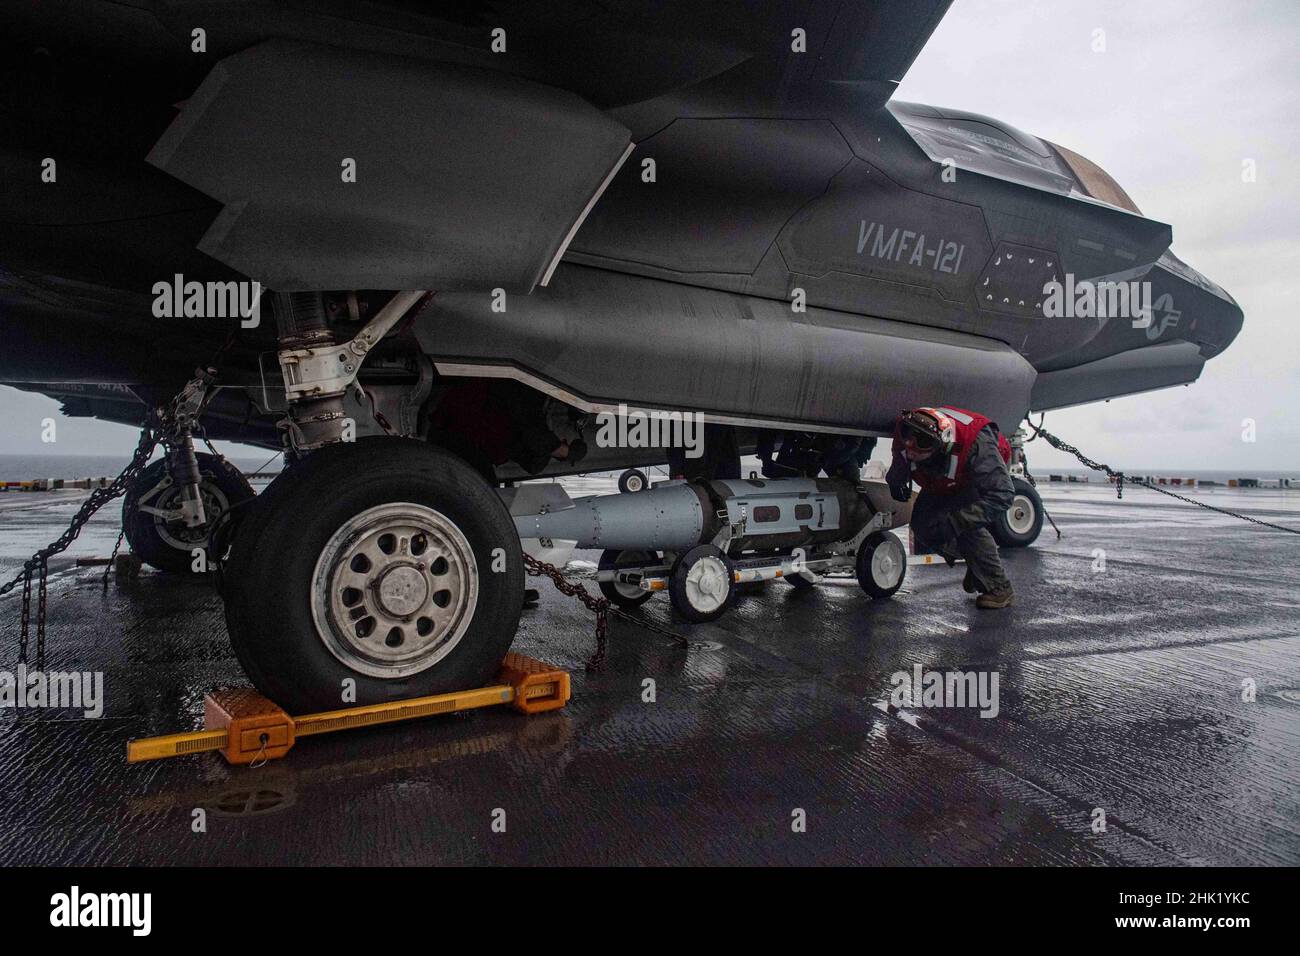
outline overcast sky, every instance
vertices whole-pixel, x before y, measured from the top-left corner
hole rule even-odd
[[[1300,34],[1300,1],[1277,0],[957,0],[904,81],[897,98],[980,112],[1079,152],[1108,170],[1147,215],[1173,225],[1175,253],[1231,293],[1245,312],[1244,330],[1228,351],[1208,363],[1199,381],[1192,385],[1048,414],[1047,427],[1102,461],[1133,470],[1228,469],[1300,473],[1300,347],[1293,283],[1300,279],[1300,77],[1295,55]],[[136,440],[132,428],[57,415],[57,402],[0,387],[0,453],[128,454]],[[1031,447],[1031,467],[1037,472],[1074,463],[1038,442]],[[47,416],[59,419],[57,445],[41,444],[40,420]],[[1257,442],[1242,442],[1242,420],[1256,421]],[[1254,159],[1258,181],[1242,182],[1244,159]],[[1093,52],[1097,29],[1104,30],[1105,52]]]
[[[1295,55],[1300,37],[1300,2],[1285,0],[957,0],[903,82],[896,98],[980,112],[1081,153],[1110,172],[1147,216],[1172,224],[1174,253],[1231,293],[1245,313],[1243,330],[1226,352],[1207,363],[1200,379],[1191,385],[1049,413],[1046,426],[1096,459],[1133,470],[1183,468],[1300,471],[1300,341],[1295,282],[1300,281],[1300,74]],[[1030,467],[1038,472],[1072,462],[1038,442],[1031,447]],[[1242,419],[1257,423],[1256,443],[1242,442]],[[1255,159],[1257,182],[1242,182],[1243,159]],[[1093,52],[1094,30],[1104,30],[1105,52]]]

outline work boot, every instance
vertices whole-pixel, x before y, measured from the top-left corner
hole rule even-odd
[[[1013,592],[1009,585],[1001,590],[983,593],[976,600],[976,606],[980,609],[998,609],[1005,608],[1011,605],[1013,600]]]
[[[963,588],[966,593],[975,593],[980,590],[979,584],[973,573],[973,571],[968,565],[963,582]]]

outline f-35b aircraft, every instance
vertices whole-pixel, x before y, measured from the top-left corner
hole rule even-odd
[[[1010,433],[1027,413],[1190,382],[1238,333],[1243,315],[1229,295],[1171,253],[1171,226],[1144,217],[1117,182],[1082,155],[984,116],[890,99],[945,10],[948,0],[584,0],[412,3],[405,0],[122,0],[104,1],[4,4],[0,151],[0,381],[63,399],[66,411],[155,428],[168,455],[135,477],[125,512],[133,546],[160,567],[188,568],[192,546],[218,538],[230,638],[256,686],[288,707],[338,706],[341,682],[355,680],[360,703],[475,686],[490,676],[514,637],[525,583],[519,533],[493,484],[520,477],[630,467],[664,459],[660,448],[595,447],[591,416],[620,406],[700,414],[749,449],[772,433],[885,436],[901,408],[941,404],[982,410]],[[202,436],[286,449],[289,467],[257,498],[218,461],[193,451]],[[1107,283],[1134,293],[1126,306],[1099,307]]]

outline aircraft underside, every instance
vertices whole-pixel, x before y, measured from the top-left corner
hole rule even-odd
[[[901,409],[943,403],[984,412],[1010,434],[1027,413],[1188,382],[1237,335],[1243,317],[1229,295],[1172,255],[1170,226],[1144,217],[1116,182],[1081,155],[984,117],[889,99],[947,2],[622,5],[578,3],[459,5],[443,19],[375,3],[323,12],[258,4],[208,4],[202,39],[180,11],[103,7],[120,29],[89,36],[75,13],[8,11],[10,72],[37,92],[4,101],[7,134],[0,142],[0,381],[60,398],[68,413],[148,426],[167,449],[166,467],[150,479],[160,525],[195,529],[222,562],[231,635],[253,682],[309,704],[328,704],[340,678],[363,674],[361,701],[467,686],[510,646],[524,588],[519,536],[492,486],[522,478],[663,462],[663,444],[602,440],[609,417],[650,411],[700,417],[711,440],[742,451],[786,435],[824,450],[832,438],[888,435]],[[216,521],[213,464],[195,457],[196,436],[283,448],[292,467],[237,520]],[[436,610],[404,609],[411,593]]]

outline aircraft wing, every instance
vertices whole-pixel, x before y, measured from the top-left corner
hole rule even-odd
[[[198,246],[206,254],[273,287],[287,290],[340,287],[530,290],[547,278],[590,207],[630,150],[630,132],[598,108],[601,101],[643,97],[672,84],[685,85],[735,64],[750,64],[742,83],[874,82],[887,97],[941,17],[949,0],[802,0],[638,3],[574,0],[557,4],[484,3],[442,39],[462,51],[475,50],[476,60],[432,59],[329,46],[305,39],[267,39],[220,60],[147,157],[150,163],[224,204],[222,212]],[[493,58],[487,38],[502,29],[506,56]],[[801,29],[807,52],[791,50]]]
[[[790,61],[789,75],[799,79],[834,82],[881,82],[895,86],[900,82],[950,6],[952,0],[843,0],[838,6],[824,35],[817,39],[816,58],[806,61],[795,58]]]
[[[531,72],[605,107],[641,101],[743,65],[759,68],[751,74],[759,82],[876,82],[896,86],[949,8],[951,0],[667,0],[650,4],[639,0],[577,0],[541,4],[528,0],[485,3],[476,18],[480,31],[497,24],[519,39],[518,51],[530,60]],[[795,31],[802,31],[803,51],[795,52]]]

